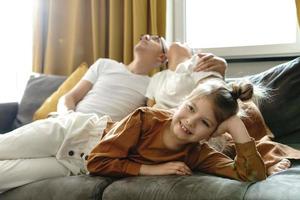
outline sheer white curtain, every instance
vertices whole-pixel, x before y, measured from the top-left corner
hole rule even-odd
[[[34,8],[33,3],[34,0],[11,0],[7,1],[0,1],[0,103],[3,102],[19,101],[32,68],[32,12]]]

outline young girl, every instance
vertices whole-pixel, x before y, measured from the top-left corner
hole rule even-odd
[[[172,112],[153,108],[140,108],[119,123],[115,124],[106,130],[105,134],[99,143],[90,154],[87,165],[88,171],[92,174],[98,175],[121,176],[146,175],[166,175],[170,174],[189,175],[196,170],[245,181],[253,181],[262,180],[266,178],[265,166],[259,153],[257,152],[254,141],[250,138],[244,125],[240,118],[236,116],[238,109],[237,99],[246,100],[252,97],[251,85],[242,85],[240,89],[241,93],[234,91],[227,87],[221,79],[212,79],[203,84],[199,85],[187,98],[174,114]],[[200,146],[199,141],[207,139],[217,130],[225,130],[230,133],[236,144],[237,150],[237,157],[236,162],[223,154],[217,152],[204,143]]]
[[[168,174],[189,175],[196,170],[245,181],[255,181],[265,179],[267,175],[264,162],[272,161],[268,164],[277,165],[282,159],[282,155],[274,156],[271,150],[278,148],[271,143],[262,156],[258,153],[254,140],[249,137],[246,127],[240,118],[236,116],[238,109],[237,99],[246,100],[252,97],[252,85],[246,84],[241,84],[233,90],[220,79],[212,79],[196,87],[175,113],[148,107],[138,109],[119,122],[112,123],[107,116],[99,118],[94,114],[70,113],[63,117],[53,118],[37,121],[6,134],[0,136],[0,191],[4,191],[24,184],[51,177],[74,175],[89,173],[94,175],[117,176],[148,175],[164,175]],[[205,143],[201,144],[198,141],[207,139],[215,133],[223,133],[226,130],[232,137],[235,143],[237,156],[234,160],[221,153],[217,152]]]
[[[198,85],[175,112],[148,107],[139,109],[120,122],[107,128],[103,137],[99,143],[90,154],[87,165],[88,170],[91,174],[98,175],[121,176],[150,175],[167,175],[171,174],[184,175],[189,175],[194,171],[200,171],[244,181],[254,181],[266,179],[267,174],[265,163],[268,167],[268,172],[271,174],[279,168],[283,170],[287,168],[284,158],[300,158],[300,152],[282,145],[281,146],[271,142],[266,145],[259,146],[262,154],[258,153],[254,140],[249,135],[245,125],[237,115],[238,109],[237,98],[243,101],[250,99],[253,94],[253,88],[251,84],[245,82],[237,85],[227,86],[222,79],[209,79],[202,84]],[[221,134],[225,132],[229,133],[234,140],[236,152],[236,159],[231,159],[223,154],[216,151],[205,143],[200,144],[199,141],[208,139],[214,134]],[[277,153],[280,152],[288,152],[289,157],[285,154]]]

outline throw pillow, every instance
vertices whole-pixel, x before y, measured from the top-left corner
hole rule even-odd
[[[59,87],[66,78],[65,76],[50,75],[40,74],[34,74],[32,75],[31,75],[27,83],[25,90],[18,108],[17,114],[13,124],[13,129],[20,127],[31,122],[32,122],[32,117],[34,113],[41,105],[45,100],[50,95]]]
[[[36,120],[47,118],[48,114],[51,112],[55,112],[57,107],[57,105],[59,98],[65,94],[75,86],[83,76],[86,72],[88,70],[88,66],[86,63],[82,63],[63,83],[62,84],[51,96],[47,98],[38,110],[34,113],[33,117],[33,121]]]

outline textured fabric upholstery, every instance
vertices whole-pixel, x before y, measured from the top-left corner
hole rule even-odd
[[[16,102],[11,102],[9,103],[0,103],[0,134],[3,133],[5,133],[11,130],[12,128],[13,122],[16,117],[16,116],[18,109],[18,103]]]
[[[276,199],[285,200],[296,200],[300,198],[300,164],[299,161],[297,165],[292,168],[274,175],[270,176],[267,180],[253,184],[248,189],[244,199],[247,200],[257,200],[261,199],[266,200],[272,200]]]
[[[255,83],[261,84],[268,87],[270,90],[270,98],[262,103],[260,106],[260,109],[265,120],[267,124],[275,136],[276,137],[283,137],[293,133],[300,132],[300,89],[300,56],[292,61],[281,64],[266,71],[249,77],[250,80]]]
[[[241,182],[234,180],[218,177],[198,173],[192,176],[150,176],[125,178],[114,182],[106,188],[103,194],[103,199],[108,200],[128,200],[132,199],[137,200],[161,200],[163,199],[182,200],[186,199],[191,200],[219,199],[226,200],[242,199],[250,183]]]
[[[111,178],[98,177],[94,177],[82,175],[83,176],[74,176],[54,178],[44,180],[32,183],[12,190],[7,192],[0,196],[0,200],[91,200],[100,200],[102,197],[103,190],[112,182]]]

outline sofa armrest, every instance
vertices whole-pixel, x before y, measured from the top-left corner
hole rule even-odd
[[[18,109],[18,103],[16,102],[12,102],[8,103],[0,103],[0,134],[3,133],[5,133],[11,130],[12,128],[13,123],[16,117]]]

